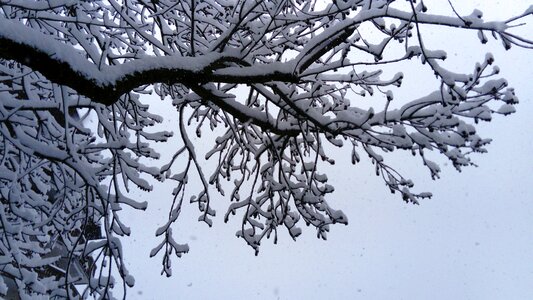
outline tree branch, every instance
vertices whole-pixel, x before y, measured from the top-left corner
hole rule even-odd
[[[292,64],[275,63],[267,65],[225,67],[230,63],[239,63],[241,58],[223,53],[212,53],[197,57],[170,56],[144,57],[113,66],[104,66],[100,69],[88,60],[77,50],[56,40],[36,30],[8,20],[0,19],[0,58],[13,60],[25,65],[42,74],[54,83],[68,86],[96,102],[108,105],[115,103],[120,96],[139,86],[162,82],[170,84],[181,83],[191,86],[208,82],[239,83],[261,83],[273,81],[297,82],[297,77],[293,75]]]

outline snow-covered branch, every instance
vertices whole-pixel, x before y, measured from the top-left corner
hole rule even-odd
[[[515,34],[516,22],[528,22],[533,8],[503,21],[485,21],[480,10],[462,17],[452,6],[448,16],[433,12],[430,4],[417,1],[351,0],[334,1],[238,0],[234,1],[112,0],[78,1],[65,0],[0,0],[0,294],[4,294],[2,279],[16,288],[21,297],[46,296],[111,299],[116,276],[121,277],[124,289],[135,284],[125,265],[119,237],[131,233],[119,215],[123,205],[142,210],[148,203],[129,198],[132,188],[150,191],[155,181],[167,180],[176,185],[169,206],[168,219],[156,232],[161,241],[149,255],[162,255],[163,274],[171,275],[171,257],[189,252],[188,245],[176,243],[172,232],[188,196],[200,212],[199,221],[212,225],[214,192],[231,201],[223,219],[228,220],[238,213],[242,217],[237,235],[258,253],[261,242],[272,237],[276,243],[283,227],[293,240],[300,236],[302,223],[314,227],[319,238],[326,239],[331,224],[347,224],[347,216],[329,206],[327,199],[334,189],[319,167],[336,163],[327,146],[350,147],[353,165],[367,155],[388,189],[409,203],[418,203],[432,194],[413,192],[414,183],[389,164],[387,153],[405,151],[418,157],[433,179],[439,176],[440,166],[430,159],[441,156],[459,170],[473,164],[468,154],[484,151],[490,140],[477,135],[475,123],[492,119],[495,114],[511,115],[517,102],[513,89],[498,74],[492,55],[472,64],[473,70],[450,70],[442,61],[446,59],[446,49],[432,49],[425,41],[424,28],[438,26],[452,30],[474,31],[482,44],[496,38],[506,50],[513,46],[533,48],[532,38]],[[438,78],[433,92],[422,95],[413,90],[413,99],[396,99],[394,92],[407,76],[398,69],[408,63],[428,70]],[[143,96],[154,92],[176,108],[178,140],[168,128],[157,130],[164,117],[153,113]],[[172,159],[160,169],[151,164],[161,156],[154,150],[156,143],[178,143]],[[205,158],[217,161],[212,171],[202,165],[201,149],[196,147],[192,134],[212,145]],[[202,185],[199,192],[184,189],[194,175]],[[70,284],[83,284],[88,287],[77,296]],[[363,95],[379,105],[359,106]],[[52,255],[60,246],[66,257]],[[397,68],[394,76],[382,71]]]

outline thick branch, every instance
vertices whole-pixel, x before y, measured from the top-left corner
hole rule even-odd
[[[237,83],[261,83],[273,81],[296,82],[297,78],[293,74],[292,64],[273,63],[268,65],[243,66],[225,67],[230,63],[236,64],[241,60],[235,56],[218,53],[212,53],[198,57],[167,56],[155,57],[145,57],[113,66],[103,66],[100,70],[78,51],[35,30],[14,22],[0,19],[0,58],[14,60],[40,72],[52,82],[71,87],[79,93],[88,97],[99,103],[109,105],[117,101],[120,96],[139,86],[162,82],[170,84],[181,83],[190,86],[210,82]]]
[[[280,135],[289,136],[295,136],[301,132],[297,127],[290,125],[286,122],[276,122],[267,112],[263,113],[231,99],[224,95],[216,95],[217,90],[210,89],[207,85],[202,86],[197,85],[190,87],[193,91],[206,101],[210,101],[225,111],[229,113],[244,123],[250,122],[260,127],[264,130],[272,132]]]

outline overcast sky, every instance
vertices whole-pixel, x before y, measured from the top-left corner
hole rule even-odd
[[[459,34],[455,31],[431,32],[428,27],[423,33],[429,48],[444,47],[458,71],[471,72],[475,62],[483,59],[485,52],[492,52],[503,76],[514,86],[521,101],[517,113],[507,117],[497,117],[491,122],[478,127],[482,137],[494,138],[487,154],[474,156],[479,168],[469,167],[459,174],[449,166],[443,166],[442,179],[435,181],[430,180],[429,171],[407,153],[399,153],[392,159],[416,184],[415,191],[433,191],[433,199],[423,201],[420,206],[407,205],[396,195],[390,194],[367,161],[351,168],[348,155],[339,154],[336,165],[326,171],[336,189],[329,202],[332,207],[342,209],[349,218],[349,226],[333,226],[327,241],[318,240],[314,230],[305,228],[302,236],[294,243],[287,234],[282,234],[277,246],[264,240],[258,258],[243,240],[235,238],[235,231],[239,229],[238,219],[225,225],[221,219],[229,201],[220,197],[214,207],[218,209],[213,228],[197,222],[198,212],[193,206],[185,206],[174,231],[176,239],[189,243],[191,251],[182,258],[173,260],[173,278],[160,277],[160,256],[149,260],[148,253],[158,242],[153,237],[157,227],[164,222],[169,206],[171,186],[158,186],[152,194],[137,194],[150,202],[147,212],[129,213],[127,220],[135,233],[123,244],[131,273],[136,277],[136,285],[130,292],[130,299],[533,299],[533,102],[533,52],[515,48],[506,53],[498,42],[480,46],[475,33]],[[485,12],[485,19],[503,18],[524,11],[530,1],[487,1],[458,1],[460,14],[469,14],[475,6]],[[406,74],[405,85],[395,98],[423,96],[425,84],[430,82],[431,72],[421,72],[420,64],[413,62],[416,68],[402,71]],[[528,18],[529,38],[533,27],[533,18]],[[431,10],[433,2],[448,3],[441,1],[425,1]],[[434,84],[427,92],[436,89]]]

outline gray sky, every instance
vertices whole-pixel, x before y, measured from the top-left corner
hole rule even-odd
[[[503,75],[516,90],[521,101],[517,113],[507,117],[497,117],[491,122],[477,126],[481,136],[494,138],[488,154],[473,156],[479,168],[469,167],[459,174],[449,166],[442,166],[441,180],[433,181],[417,157],[412,159],[409,153],[398,153],[393,158],[407,176],[415,181],[415,191],[433,191],[433,199],[423,201],[420,206],[407,205],[396,195],[390,194],[380,179],[374,175],[371,165],[365,161],[354,167],[341,167],[350,164],[348,153],[338,155],[337,164],[326,172],[336,189],[329,202],[332,207],[342,209],[349,218],[349,226],[333,226],[326,242],[316,239],[314,230],[304,228],[303,234],[295,243],[283,232],[277,245],[264,240],[258,257],[234,232],[239,229],[238,219],[225,225],[221,220],[229,201],[220,196],[216,200],[217,216],[211,229],[196,220],[199,214],[194,207],[186,205],[174,230],[176,239],[189,243],[191,251],[182,258],[173,260],[173,277],[160,277],[160,256],[149,260],[148,253],[158,242],[153,238],[156,228],[165,221],[172,187],[158,186],[152,194],[138,194],[150,202],[147,212],[129,212],[126,221],[135,233],[123,243],[131,274],[136,276],[136,285],[130,292],[129,299],[418,299],[531,299],[533,295],[533,135],[533,94],[532,75],[533,55],[524,50],[515,48],[506,53],[497,41],[481,46],[474,32],[459,35],[456,30],[434,33],[428,28],[423,33],[429,48],[443,47],[448,52],[450,64],[457,65],[459,71],[471,71],[475,62],[483,59],[485,52],[492,52]],[[523,12],[530,1],[491,1],[461,1],[460,12],[465,15],[477,6],[485,12],[485,20]],[[402,70],[406,75],[405,85],[394,98],[422,96],[427,93],[421,91],[432,73],[421,73],[418,65],[416,69]],[[442,1],[425,1],[431,10],[432,2],[447,3]],[[527,20],[533,25],[533,17]]]

